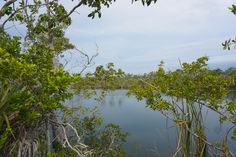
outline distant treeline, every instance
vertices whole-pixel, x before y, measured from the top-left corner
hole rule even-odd
[[[223,70],[219,69],[211,70],[213,74],[214,73],[216,75],[224,76],[228,78],[231,78],[233,82],[231,86],[229,88],[233,90],[235,90],[236,88],[236,68],[232,67],[230,68],[226,69],[228,70]]]
[[[105,68],[101,66],[99,71],[97,68],[95,73],[86,75],[83,80],[85,86],[81,86],[81,82],[79,83],[80,87],[77,86],[76,88],[97,89],[129,89],[134,86],[138,84],[141,85],[145,85],[145,83],[155,79],[156,77],[156,72],[153,72],[141,74],[132,74],[128,73],[126,74],[119,69],[118,71],[114,70],[113,67],[108,70],[105,70]],[[236,68],[231,67],[230,69],[224,70],[219,69],[209,70],[215,75],[224,76],[228,78],[232,78],[232,81],[236,83]],[[233,83],[233,85],[228,88],[235,89],[236,85]],[[180,73],[184,72],[180,69],[176,69]],[[112,76],[111,74],[111,70],[113,74]],[[167,72],[171,74],[171,71]]]

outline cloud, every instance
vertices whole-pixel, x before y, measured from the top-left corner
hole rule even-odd
[[[196,0],[159,0],[156,4],[149,7],[144,7],[138,2],[131,4],[131,1],[123,0],[119,0],[108,8],[103,8],[102,13],[102,18],[92,20],[86,17],[89,11],[86,7],[79,10],[80,15],[74,14],[72,26],[67,34],[77,46],[90,52],[93,44],[97,43],[99,47],[100,55],[96,60],[97,65],[109,62],[114,62],[116,66],[120,67],[129,72],[139,73],[148,72],[155,69],[161,59],[166,62],[166,67],[172,69],[179,68],[179,64],[178,59],[188,62],[192,61],[203,55],[209,56],[211,60],[209,64],[222,64],[226,65],[229,60],[233,63],[234,59],[229,59],[231,55],[225,55],[221,46],[222,42],[232,36],[236,35],[235,27],[236,23],[235,16],[227,8],[235,2],[232,0],[206,0],[202,1]]]
[[[189,62],[201,56],[206,55],[210,57],[210,64],[215,65],[217,64],[227,66],[229,62],[234,62],[234,56],[231,52],[225,56],[226,52],[222,50],[221,43],[225,40],[236,35],[236,31],[235,27],[236,23],[235,16],[229,11],[228,7],[236,1],[232,0],[206,0],[202,1],[196,0],[159,0],[156,4],[149,7],[143,7],[139,1],[131,5],[131,0],[118,0],[108,8],[102,8],[102,18],[89,19],[87,16],[91,9],[84,7],[78,9],[79,14],[73,14],[73,22],[66,34],[77,47],[83,50],[91,56],[96,52],[96,43],[99,48],[99,55],[96,59],[96,65],[103,64],[110,62],[114,62],[117,67],[123,68],[126,72],[139,73],[148,72],[155,69],[160,60],[164,60],[168,68],[172,69],[179,68],[178,59]],[[59,0],[65,4],[66,8],[72,8],[76,1],[72,4],[64,0]],[[75,55],[72,62],[76,62],[79,58]]]

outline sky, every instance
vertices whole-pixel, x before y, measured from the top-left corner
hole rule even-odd
[[[236,16],[232,14],[228,8],[236,1],[230,0],[160,0],[155,4],[148,7],[143,7],[139,1],[131,5],[131,0],[118,0],[108,8],[102,8],[102,18],[91,19],[87,17],[89,10],[88,8],[81,8],[72,16],[73,22],[66,34],[77,47],[90,55],[95,54],[98,46],[99,56],[95,58],[95,65],[104,65],[112,61],[117,68],[121,68],[126,72],[138,74],[145,73],[156,70],[160,60],[164,60],[166,69],[171,70],[180,68],[179,61],[184,62],[190,62],[204,55],[209,56],[209,66],[212,68],[225,68],[234,66],[236,62],[236,50],[228,51],[224,51],[221,45],[224,40],[236,36]],[[79,57],[75,54],[72,58],[72,65],[79,61]],[[76,71],[77,69],[72,70]]]
[[[76,47],[91,56],[98,52],[99,54],[94,60],[94,65],[86,71],[93,71],[97,65],[105,65],[110,62],[113,62],[116,68],[120,68],[126,72],[137,74],[147,73],[156,70],[160,61],[164,61],[166,70],[174,70],[180,68],[179,61],[184,62],[191,62],[202,56],[209,56],[209,68],[220,68],[225,69],[229,67],[235,66],[236,60],[236,49],[229,51],[223,50],[221,43],[228,39],[236,36],[236,16],[232,14],[228,8],[235,3],[235,0],[160,0],[148,7],[143,7],[139,1],[132,4],[132,0],[118,0],[108,8],[102,8],[102,17],[93,19],[87,17],[91,10],[85,7],[80,7],[72,17],[72,24],[66,32],[66,35]],[[82,57],[77,53],[67,53],[65,58],[70,61],[66,68],[71,72],[77,72],[81,70]],[[71,9],[74,4],[70,3],[66,0],[59,0],[64,4],[67,9]]]

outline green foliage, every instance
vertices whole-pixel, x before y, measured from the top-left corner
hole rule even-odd
[[[71,108],[66,111],[66,115],[67,117],[66,122],[70,122],[77,130],[78,134],[79,134],[81,139],[80,140],[85,144],[92,150],[92,154],[88,155],[89,156],[93,157],[104,156],[115,156],[113,157],[121,156],[125,156],[125,153],[123,149],[122,144],[124,143],[127,136],[127,133],[122,132],[121,128],[118,126],[111,123],[106,125],[103,122],[102,118],[99,117],[97,113],[98,112],[98,108],[97,107],[93,108],[89,108],[82,105],[77,108]],[[56,156],[65,157],[76,156],[76,154],[72,150],[67,148],[63,148],[59,143],[54,142],[55,153],[50,153],[51,156]],[[74,134],[70,133],[71,138],[71,142],[72,146],[77,144],[77,139],[72,135]],[[76,114],[81,115],[76,118],[77,119],[72,119],[71,116]]]
[[[102,156],[117,157],[117,156],[121,157],[125,157],[125,153],[122,147],[122,143],[124,143],[127,136],[127,134],[123,133],[119,127],[119,126],[112,124],[108,124],[101,133],[96,139],[89,139],[88,142],[97,153],[91,156],[97,157],[98,156]]]
[[[94,94],[94,91],[90,90],[93,89],[100,89],[109,90],[116,89],[115,85],[117,85],[119,80],[120,82],[124,77],[124,72],[120,69],[118,69],[116,70],[113,63],[108,63],[106,67],[105,67],[101,65],[97,67],[96,68],[95,72],[91,73],[87,73],[85,77],[79,81],[74,84],[73,87],[76,91],[81,92],[81,90],[86,91],[84,90],[89,89],[90,93],[89,91],[88,96],[90,95],[89,93]]]
[[[62,111],[65,115],[69,116],[69,108],[64,105],[64,101],[71,98],[73,95],[72,91],[70,90],[71,86],[83,80],[80,75],[71,75],[62,69],[54,69],[52,61],[54,56],[50,48],[46,46],[36,42],[25,52],[16,56],[7,52],[8,49],[4,47],[6,45],[0,45],[0,84],[1,88],[0,93],[0,111],[1,121],[5,113],[10,119],[9,124],[13,125],[13,129],[9,127],[8,123],[3,122],[0,129],[1,135],[0,144],[2,152],[8,145],[9,149],[13,149],[6,141],[10,139],[13,135],[17,139],[21,138],[19,133],[23,127],[25,129],[29,127],[33,130],[34,134],[38,134],[43,140],[42,145],[44,145],[46,140],[45,133],[41,132],[39,128],[43,129],[43,123],[50,113],[56,110]],[[95,113],[90,116],[81,116],[84,114],[78,115],[79,123],[73,122],[78,128],[78,132],[85,136],[85,143],[89,145],[92,149],[96,150],[93,154],[94,157],[104,153],[108,155],[115,156],[119,154],[125,154],[121,146],[126,135],[122,133],[118,126],[112,125],[107,126],[104,131],[97,131],[97,129],[102,123],[102,118],[97,117]],[[54,147],[57,151],[54,153],[48,151],[48,156],[56,156],[60,154],[63,156],[75,156],[75,153],[68,148],[61,147],[59,143],[54,142]],[[103,69],[104,75],[98,75],[110,79],[123,73],[119,70],[117,71],[113,69],[113,64],[108,64],[108,70]],[[112,145],[108,152],[103,144]],[[105,143],[110,141],[110,137],[111,135],[115,143]],[[101,80],[98,76],[94,79]],[[20,49],[18,46],[16,49]],[[8,40],[11,41],[10,37]]]
[[[2,149],[2,146],[3,148],[5,141],[6,143],[7,137],[10,135],[8,134],[13,134],[12,130],[10,126],[10,123],[7,116],[4,114],[3,116],[5,119],[6,124],[6,128],[2,135],[1,134],[0,141],[0,149]]]
[[[236,6],[234,5],[233,5],[228,9],[230,9],[232,13],[236,15]]]
[[[176,71],[169,73],[165,73],[163,66],[161,65],[156,73],[156,77],[150,82],[143,82],[147,84],[143,87],[136,87],[130,92],[134,92],[137,96],[138,99],[145,98],[147,99],[147,101],[151,108],[161,110],[163,109],[163,105],[165,106],[164,109],[171,109],[172,105],[163,100],[161,95],[163,94],[174,97],[179,98],[183,98],[188,101],[199,102],[208,102],[211,107],[216,109],[224,107],[220,104],[224,99],[228,92],[226,87],[231,84],[232,80],[231,79],[227,79],[223,76],[219,76],[213,75],[211,71],[206,68],[207,57],[203,57],[194,62],[190,63],[192,64],[183,63],[183,69],[180,71]],[[162,105],[156,105],[161,103]]]
[[[71,20],[68,20],[68,17],[78,8],[84,6],[91,8],[91,12],[88,15],[88,17],[95,18],[97,15],[100,19],[102,13],[101,12],[102,8],[105,7],[109,8],[111,4],[117,0],[86,0],[78,1],[77,3],[72,10],[69,11],[65,10],[64,6],[60,4],[60,2],[52,0],[53,1],[48,1],[48,3],[42,0],[34,0],[33,3],[29,4],[29,2],[24,0],[18,2],[18,6],[16,9],[15,5],[13,8],[11,4],[16,3],[15,1],[7,2],[4,4],[2,8],[0,8],[0,18],[7,15],[10,20],[22,21],[21,22],[28,19],[29,17],[28,15],[22,16],[21,13],[25,11],[26,8],[29,9],[32,14],[30,16],[39,12],[39,8],[43,6],[45,6],[52,7],[54,12],[56,12],[61,16],[57,16],[60,21],[64,21],[66,23],[71,23]],[[144,6],[148,6],[152,4],[152,2],[156,4],[157,0],[141,0],[141,1]],[[132,0],[132,3],[138,1],[140,0]],[[75,0],[69,0],[73,2]],[[27,6],[29,7],[24,7]],[[32,21],[33,23],[33,18]],[[52,26],[54,25],[49,25]]]
[[[65,37],[65,31],[72,22],[70,16],[78,7],[85,6],[92,8],[92,12],[88,15],[93,18],[97,15],[101,17],[101,8],[104,6],[109,7],[115,0],[105,0],[97,1],[85,0],[79,1],[77,5],[73,9],[69,11],[58,1],[51,0],[47,1],[36,0],[32,1],[23,1],[6,1],[2,8],[0,8],[0,19],[4,18],[5,21],[1,22],[0,39],[0,131],[0,153],[6,156],[19,156],[19,153],[28,152],[36,152],[38,156],[74,156],[78,155],[69,147],[63,147],[63,143],[57,138],[57,126],[63,127],[68,122],[76,126],[78,132],[85,143],[91,145],[89,148],[96,150],[92,155],[99,156],[104,153],[113,156],[117,156],[124,153],[121,146],[125,136],[117,126],[113,125],[107,126],[104,131],[98,129],[102,124],[102,120],[94,113],[90,116],[83,114],[74,116],[73,112],[70,109],[64,102],[72,97],[73,93],[72,86],[78,85],[79,93],[84,89],[91,85],[92,79],[98,81],[103,81],[104,78],[107,81],[114,80],[114,77],[120,77],[124,73],[120,70],[114,70],[114,64],[108,64],[107,69],[99,66],[93,76],[82,78],[80,74],[70,74],[64,70],[57,60],[57,56],[70,49],[74,49],[74,45],[70,43],[69,39]],[[12,37],[3,29],[8,21],[15,21],[25,26],[26,34],[22,39],[18,37]],[[103,146],[104,144],[109,145],[110,148],[108,152]],[[72,138],[70,139],[74,145],[79,143]],[[55,141],[51,141],[50,136],[55,137]],[[112,136],[114,143],[111,141],[109,136]],[[22,147],[26,142],[26,147]],[[79,121],[77,124],[75,118]]]
[[[62,69],[54,69],[52,62],[53,55],[51,50],[43,45],[35,43],[26,53],[15,56],[15,51],[9,47],[10,44],[4,44],[0,45],[0,66],[1,72],[0,70],[1,93],[0,92],[1,98],[0,107],[1,113],[11,114],[12,113],[17,112],[17,118],[21,119],[30,123],[34,120],[43,120],[43,116],[52,111],[59,108],[64,108],[61,103],[72,96],[68,89],[70,86],[70,84],[77,79],[70,75]],[[19,39],[17,42],[15,37],[11,41],[8,36],[9,43],[18,43],[16,44],[11,44],[18,51],[20,50],[19,43]],[[6,52],[9,50],[11,53]]]
[[[20,53],[20,37],[13,36],[15,37],[11,38],[7,33],[0,29],[0,42],[1,48],[9,53],[14,56],[18,56]]]
[[[235,48],[236,42],[236,38],[232,38],[234,39],[229,39],[227,40],[223,43],[222,44],[224,50],[231,50],[232,47]],[[229,9],[235,16],[236,14],[236,6],[235,5],[231,5],[233,6],[229,7]]]
[[[167,73],[165,72],[163,63],[160,64],[158,69],[150,80],[140,80],[140,84],[133,87],[129,92],[129,94],[134,94],[137,98],[139,100],[145,99],[148,107],[161,112],[162,114],[175,122],[179,129],[179,140],[177,150],[181,149],[175,153],[181,153],[182,156],[189,156],[193,152],[199,155],[207,154],[206,145],[203,141],[207,139],[204,134],[204,122],[202,118],[202,105],[220,114],[225,118],[220,120],[230,121],[235,125],[235,102],[226,102],[224,101],[229,92],[228,89],[234,82],[232,78],[223,75],[219,75],[214,71],[209,70],[206,63],[209,59],[206,57],[201,57],[190,64],[186,63],[182,63],[182,69]],[[197,137],[193,136],[197,133]]]
[[[229,39],[227,40],[223,43],[222,44],[224,50],[231,50],[232,46],[234,46],[236,43],[236,38],[234,39]]]

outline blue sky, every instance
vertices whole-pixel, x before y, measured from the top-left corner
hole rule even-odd
[[[178,62],[190,62],[204,55],[208,55],[210,59],[209,64],[211,68],[227,68],[235,65],[236,61],[236,49],[229,51],[223,51],[221,43],[231,37],[236,37],[236,16],[231,13],[228,8],[236,2],[233,0],[160,0],[155,4],[148,7],[143,7],[139,1],[131,5],[131,0],[118,0],[108,8],[102,8],[102,17],[93,19],[86,17],[91,9],[84,7],[80,8],[72,15],[73,23],[66,32],[66,36],[70,38],[72,43],[74,43],[78,49],[82,50],[90,56],[96,53],[97,45],[99,49],[99,56],[95,58],[95,65],[87,70],[92,72],[97,65],[104,65],[112,61],[117,68],[121,68],[126,72],[139,74],[156,70],[160,60],[164,60],[166,69],[173,70],[180,67]],[[66,58],[71,61],[66,68],[73,72],[80,71],[81,67],[82,59],[77,53],[73,53],[72,56],[66,54]],[[60,0],[69,10],[74,5],[65,0]]]
[[[132,73],[140,73],[149,72],[155,70],[160,61],[163,60],[166,68],[172,70],[180,67],[178,59],[184,62],[189,62],[194,60],[201,56],[206,55],[210,57],[209,65],[213,68],[224,68],[233,66],[236,61],[236,54],[234,49],[230,52],[222,50],[221,43],[228,38],[236,36],[236,17],[227,9],[235,2],[232,0],[159,0],[156,4],[149,7],[144,7],[137,3],[131,4],[131,0],[119,0],[109,8],[102,9],[102,15],[101,19],[90,19],[85,16],[89,13],[89,8],[83,8],[78,10],[79,14],[73,14],[73,23],[66,34],[78,48],[91,55],[96,52],[96,43],[99,48],[99,55],[95,60],[96,65],[105,64],[109,62],[113,62],[117,68],[122,68],[124,71]],[[72,64],[79,61],[77,55],[73,56]],[[73,69],[75,72],[77,69]]]

